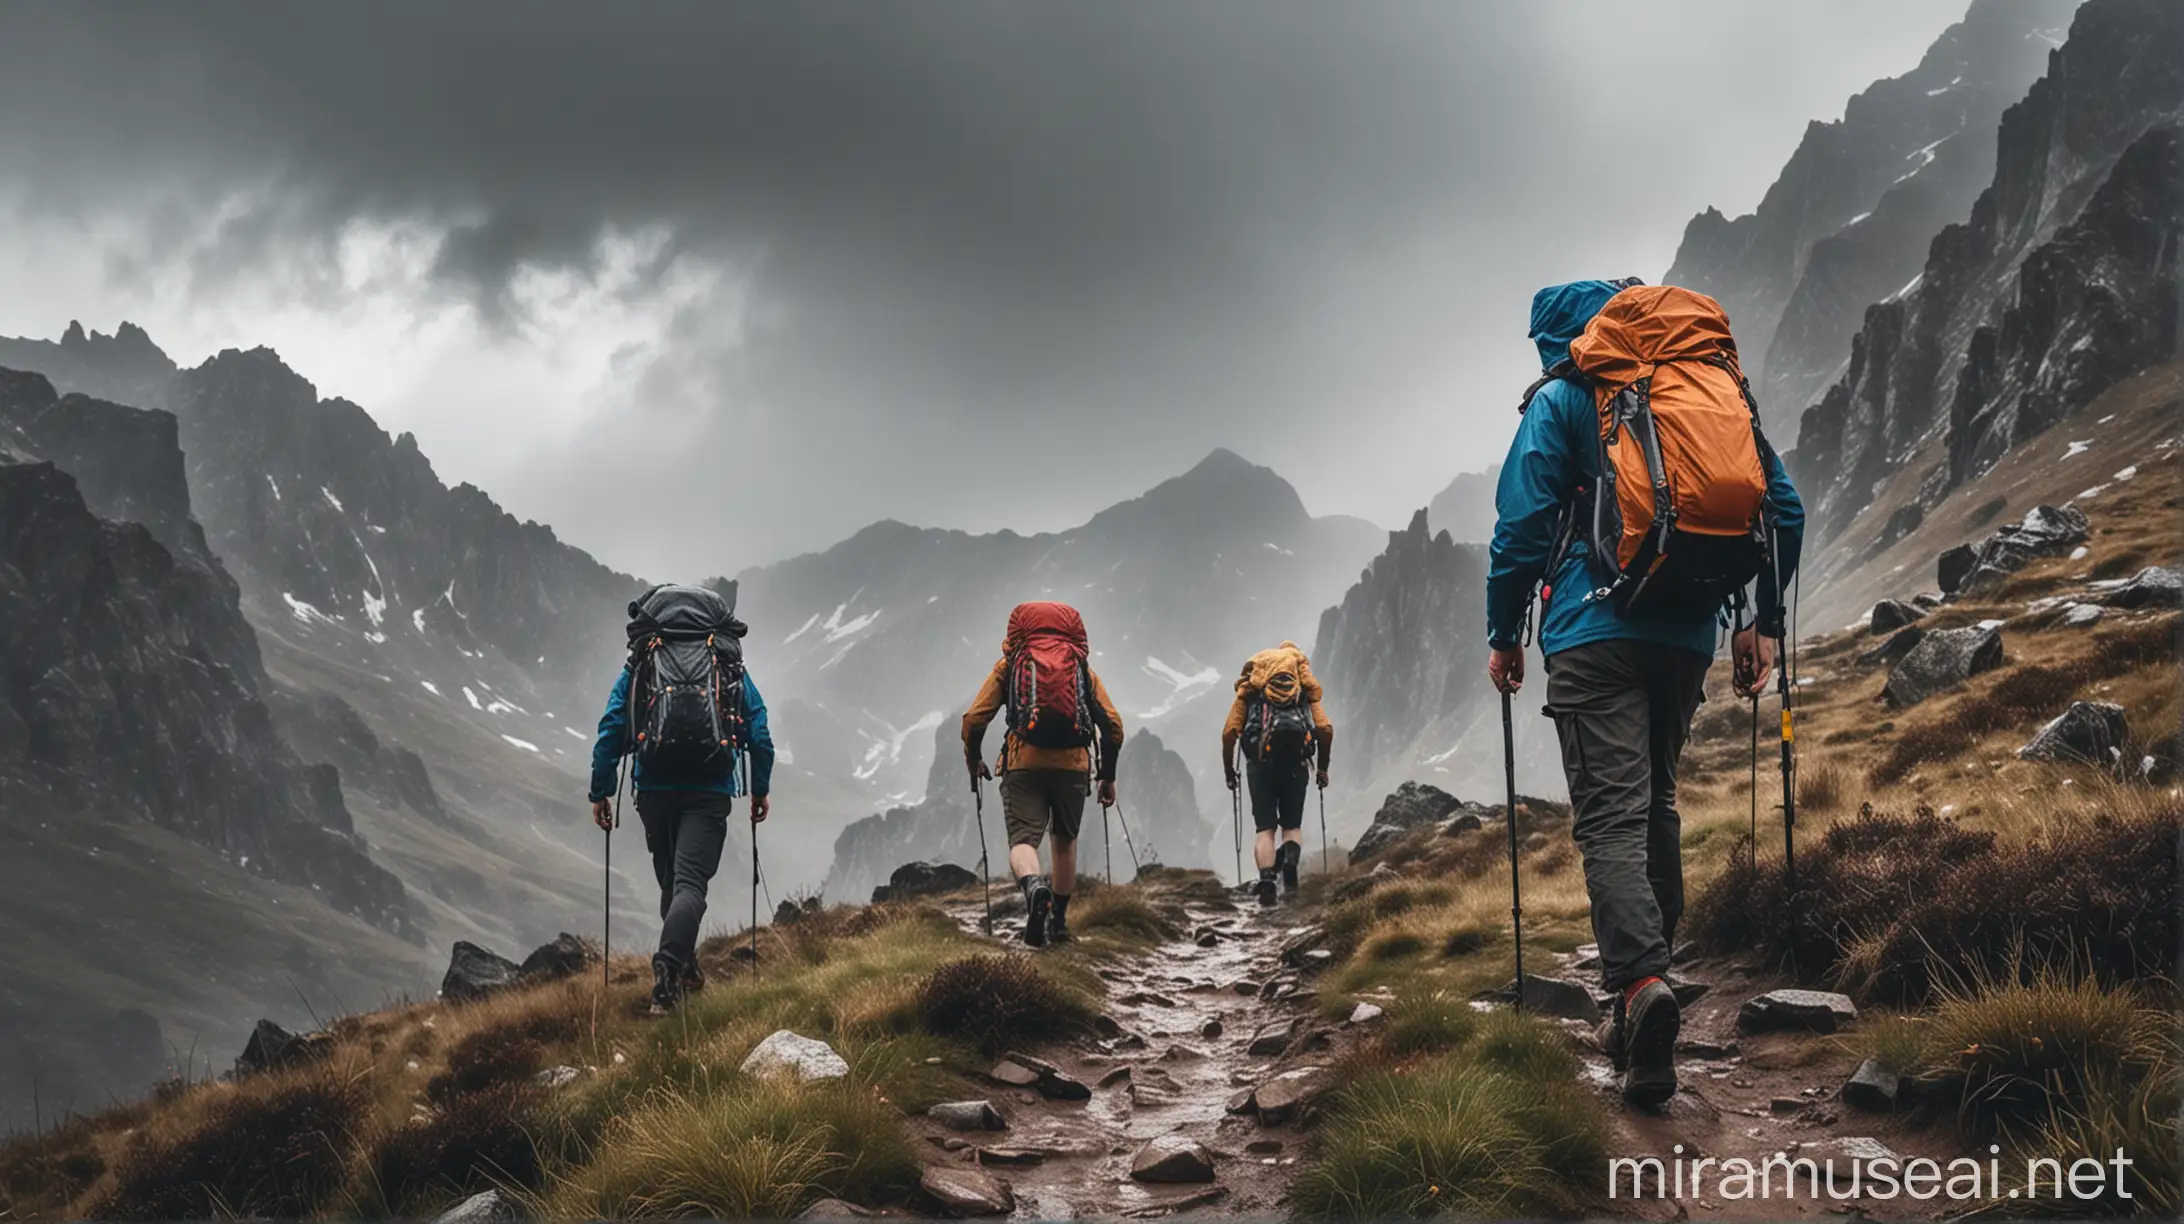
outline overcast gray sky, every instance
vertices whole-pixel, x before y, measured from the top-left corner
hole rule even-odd
[[[825,545],[878,517],[979,530],[1065,527],[1226,445],[1289,476],[1312,508],[1398,524],[1456,473],[1497,461],[1533,363],[1523,332],[1532,288],[1588,274],[1660,276],[1694,211],[1748,212],[1813,119],[1835,119],[1858,88],[1911,67],[1965,0],[1444,3],[371,4],[330,4],[9,4],[0,8],[0,333],[55,336],[71,317],[101,331],[134,319],[185,363],[230,346],[272,345],[328,394],[357,399],[391,431],[414,430],[445,479],[467,479],[615,564],[661,578],[730,569]],[[638,500],[677,511],[685,533],[638,532]]]

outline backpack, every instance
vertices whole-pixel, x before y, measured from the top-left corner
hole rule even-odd
[[[1550,371],[1590,389],[1597,409],[1599,483],[1589,490],[1591,507],[1568,507],[1559,555],[1576,532],[1585,530],[1597,587],[1589,598],[1605,597],[1621,616],[1710,616],[1741,597],[1741,590],[1771,562],[1769,525],[1765,517],[1767,443],[1724,311],[1711,297],[1671,285],[1626,287],[1610,299],[1571,346],[1569,368]]]
[[[1266,688],[1248,695],[1242,742],[1247,758],[1264,762],[1309,757],[1315,742],[1315,728],[1311,708],[1294,676],[1288,673],[1277,673]]]
[[[1004,656],[1005,678],[1004,694],[1009,732],[1030,746],[1054,749],[1090,748],[1094,734],[1088,640],[1080,614],[1068,605],[1054,602],[1031,602],[1018,605],[1010,614]]]
[[[643,767],[686,776],[711,770],[732,769],[746,742],[743,657],[740,642],[748,631],[724,596],[708,588],[667,585],[654,587],[629,605],[630,724],[635,755]]]

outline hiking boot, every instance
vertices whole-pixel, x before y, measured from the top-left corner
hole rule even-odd
[[[1620,1045],[1626,1066],[1623,1075],[1622,1094],[1626,1103],[1651,1108],[1665,1103],[1678,1089],[1673,1058],[1680,1029],[1680,1009],[1669,986],[1659,977],[1646,977],[1625,992],[1623,1000],[1624,1021]]]
[[[1299,868],[1302,851],[1301,843],[1293,842],[1284,842],[1277,852],[1277,864],[1281,877],[1284,892],[1295,892],[1299,886]]]
[[[656,954],[652,961],[653,975],[653,985],[649,1012],[653,1015],[666,1015],[680,1003],[683,996],[683,973],[671,958],[664,954]]]
[[[701,993],[706,988],[707,980],[701,969],[694,963],[683,972],[681,979],[681,992],[684,997]]]
[[[1278,903],[1277,884],[1272,872],[1266,872],[1261,875],[1254,889],[1258,903],[1263,907],[1272,907]]]
[[[1058,911],[1051,916],[1047,928],[1047,942],[1056,945],[1074,942],[1074,936],[1069,928],[1065,917]]]
[[[1026,887],[1028,912],[1023,937],[1025,942],[1033,948],[1046,947],[1053,899],[1053,892],[1043,878],[1031,876]]]

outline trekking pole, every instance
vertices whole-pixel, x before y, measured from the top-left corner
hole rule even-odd
[[[1232,758],[1236,765],[1236,774],[1239,778],[1238,785],[1231,788],[1232,798],[1232,822],[1234,831],[1235,843],[1237,885],[1240,889],[1244,883],[1241,828],[1242,796],[1241,761]]]
[[[1142,875],[1143,865],[1134,846],[1134,842],[1129,829],[1126,815],[1120,810],[1119,799],[1115,806],[1115,818],[1120,825],[1124,834],[1126,846],[1133,864],[1134,876]]]
[[[1525,989],[1521,937],[1521,899],[1518,855],[1517,812],[1512,705],[1512,695],[1505,689],[1502,693],[1502,717],[1505,745],[1505,768],[1507,805],[1505,814],[1508,832],[1512,893],[1512,933],[1515,957],[1516,994],[1515,1007],[1519,1012],[1524,1008]]]
[[[1760,695],[1756,690],[1751,697],[1751,832],[1750,837],[1753,874],[1756,881],[1758,868],[1757,803],[1757,782],[1759,751],[1759,705]]]
[[[1326,787],[1322,786],[1317,787],[1320,819],[1322,830],[1323,856],[1323,874],[1331,872],[1331,854],[1329,848],[1329,842],[1324,793]]]
[[[984,891],[985,914],[983,928],[989,937],[993,932],[993,913],[991,897],[991,879],[989,853],[983,829],[982,802],[982,789],[979,778],[974,771],[971,778],[971,788],[974,795],[974,811],[977,824],[981,855],[981,874]]]
[[[602,934],[601,955],[603,992],[611,988],[610,966],[611,956],[611,864],[612,832],[619,827],[621,802],[625,784],[630,772],[628,735],[625,731],[625,751],[617,760],[615,789],[610,827],[604,831]]]
[[[755,980],[759,974],[758,935],[758,910],[761,875],[758,840],[759,823],[755,818],[750,821],[753,870],[751,892],[750,955]],[[745,787],[748,805],[755,805],[756,797],[751,793],[753,789],[753,774],[749,752],[747,747],[744,753]]]
[[[1112,857],[1111,853],[1112,831],[1109,821],[1109,806],[1103,803],[1100,806],[1102,817],[1103,841],[1103,855],[1105,863],[1105,882],[1112,885]]]

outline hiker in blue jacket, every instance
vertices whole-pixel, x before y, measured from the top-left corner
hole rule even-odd
[[[689,771],[650,767],[641,757],[631,769],[636,803],[661,896],[662,929],[655,959],[654,1010],[665,1011],[704,984],[694,956],[710,882],[719,867],[734,799],[747,792],[753,833],[769,814],[769,791],[775,756],[766,705],[754,681],[745,670],[740,687],[746,765],[742,754],[722,754],[714,763]],[[629,709],[632,670],[626,665],[614,686],[598,725],[593,751],[589,793],[594,820],[603,829],[611,829],[619,763],[632,744]]]
[[[1538,639],[1547,670],[1546,711],[1556,720],[1573,807],[1573,835],[1582,853],[1605,986],[1618,996],[1609,1050],[1625,1068],[1624,1095],[1636,1103],[1656,1104],[1674,1093],[1673,1046],[1680,1017],[1666,981],[1683,894],[1675,772],[1720,636],[1720,621],[1707,613],[1678,617],[1621,616],[1607,599],[1596,599],[1585,531],[1574,531],[1555,573],[1547,574],[1563,507],[1599,480],[1599,424],[1593,393],[1573,381],[1553,377],[1538,388],[1525,407],[1500,475],[1487,590],[1490,681],[1510,693],[1524,681],[1523,635],[1532,593],[1548,584]],[[1568,359],[1571,344],[1616,293],[1635,282],[1587,280],[1543,288],[1533,299],[1530,330],[1546,372]],[[1735,630],[1730,643],[1739,694],[1755,696],[1767,683],[1783,631],[1783,603],[1775,572],[1763,572],[1755,585],[1756,622]],[[1762,445],[1767,515],[1774,525],[1779,582],[1786,585],[1798,565],[1804,517],[1801,502],[1777,456]]]

